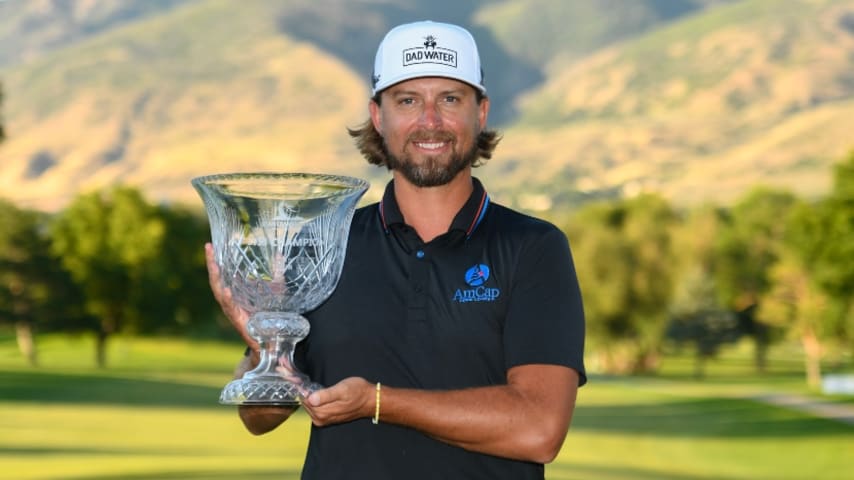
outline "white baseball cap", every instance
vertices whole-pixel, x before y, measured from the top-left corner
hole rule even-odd
[[[376,55],[372,79],[372,96],[388,87],[406,80],[423,77],[442,77],[456,79],[469,84],[484,93],[483,74],[476,42],[470,33],[464,28],[451,24],[428,21],[422,21],[398,26],[388,32],[380,44]]]

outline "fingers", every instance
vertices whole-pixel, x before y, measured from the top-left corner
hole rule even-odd
[[[214,250],[212,244],[209,242],[205,244],[205,255],[210,287],[214,297],[221,307],[224,313],[239,333],[250,347],[257,351],[258,347],[258,343],[246,331],[246,327],[249,317],[248,313],[234,302],[231,290],[223,286],[221,279],[221,273],[218,264],[216,263]]]
[[[373,413],[373,400],[368,401],[368,398],[373,399],[374,385],[361,378],[352,377],[342,381],[331,387],[313,392],[303,401],[303,406],[312,418],[313,423],[317,426],[322,426],[350,421],[361,418],[370,417]]]
[[[365,380],[355,377],[345,379],[330,387],[316,391],[308,399],[309,403],[314,406],[326,406],[336,404],[352,404],[362,399],[359,395],[359,390],[362,383],[367,384]]]
[[[239,315],[235,316],[236,308],[232,299],[230,289],[224,287],[221,281],[220,270],[215,260],[215,256],[212,244],[208,242],[205,245],[206,264],[209,277],[209,282],[213,295],[231,321],[237,324],[234,320],[239,320]]]
[[[206,263],[209,279],[210,286],[216,300],[222,305],[223,301],[222,300],[223,288],[222,288],[219,268],[215,260],[215,256],[212,244],[209,242],[205,244],[205,253]]]

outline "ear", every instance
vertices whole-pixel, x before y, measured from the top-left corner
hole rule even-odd
[[[382,123],[382,115],[380,106],[374,100],[370,100],[369,105],[369,109],[371,121],[373,125],[377,132],[381,135],[383,134]]]
[[[490,105],[489,97],[484,97],[478,106],[478,118],[481,131],[486,128],[488,116]]]

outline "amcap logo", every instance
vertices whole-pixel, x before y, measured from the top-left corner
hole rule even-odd
[[[490,277],[490,268],[484,264],[477,264],[467,270],[464,277],[466,284],[473,288],[467,289],[458,289],[454,294],[453,301],[460,303],[477,302],[495,302],[500,295],[500,290],[496,288],[490,288],[485,285]]]
[[[466,272],[465,277],[466,283],[471,286],[475,287],[483,285],[489,277],[490,271],[489,267],[483,264],[479,264],[472,267]]]
[[[403,52],[403,67],[420,64],[434,64],[443,65],[457,69],[457,53],[455,50],[439,47],[437,36],[429,35],[423,39],[425,40],[422,46],[406,49]]]

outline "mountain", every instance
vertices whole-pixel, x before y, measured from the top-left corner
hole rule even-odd
[[[622,194],[655,190],[681,202],[730,201],[758,183],[783,187],[813,198],[829,188],[830,166],[854,147],[854,1],[785,2],[786,9],[777,1],[744,1],[712,8],[578,59],[558,59],[548,65],[545,84],[519,98],[522,116],[507,133],[515,138],[507,144],[522,148],[502,152],[502,164],[516,163],[521,171],[535,157],[538,176],[526,178],[526,183],[559,186],[545,191],[555,199],[572,184],[576,190],[593,194],[617,187]],[[512,178],[518,174],[510,169],[505,178]]]
[[[491,0],[435,0],[427,6],[416,0],[247,0],[152,0],[144,2],[113,0],[0,0],[0,83],[3,87],[6,142],[0,146],[0,186],[4,195],[24,205],[47,210],[61,208],[76,192],[116,182],[138,185],[155,200],[200,203],[188,182],[193,176],[228,171],[305,170],[365,176],[375,184],[367,198],[376,199],[389,175],[361,159],[344,130],[365,120],[372,55],[383,33],[393,24],[423,18],[467,24],[478,39],[493,107],[490,120],[505,136],[492,161],[475,173],[486,180],[494,199],[530,211],[648,190],[659,191],[681,204],[730,201],[756,183],[767,183],[815,197],[827,190],[831,165],[854,146],[850,125],[854,106],[854,0],[803,0],[787,2],[785,10],[775,0]]]
[[[0,36],[3,40],[0,46],[0,67],[32,59],[50,50],[63,48],[74,42],[103,32],[122,24],[135,21],[150,15],[160,14],[189,0],[148,0],[144,2],[130,2],[122,0],[24,0],[0,0]]]

